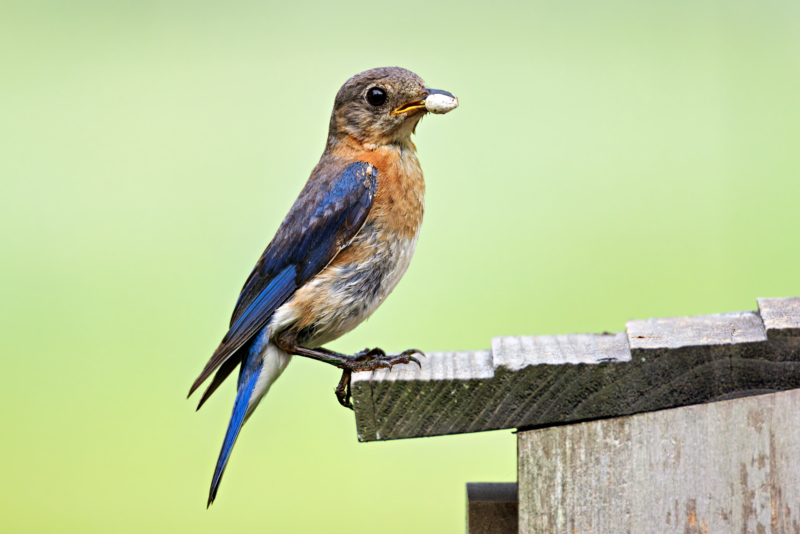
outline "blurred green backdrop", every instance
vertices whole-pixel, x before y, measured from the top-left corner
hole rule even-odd
[[[380,2],[42,1],[0,2],[0,383],[0,523],[4,532],[457,532],[463,529],[465,481],[515,481],[515,438],[510,431],[371,444],[357,444],[353,416],[336,404],[332,391],[339,374],[328,366],[296,358],[242,433],[215,506],[205,511],[208,486],[232,404],[232,382],[198,414],[184,395],[223,334],[238,291],[322,152],[334,93],[351,74],[376,66],[399,65],[418,72],[430,85],[457,93],[462,106],[449,116],[425,118],[416,138],[428,185],[426,218],[415,260],[402,283],[373,319],[332,346],[347,352],[375,344],[392,351],[414,346],[427,350],[487,348],[493,335],[620,331],[627,319],[754,309],[756,297],[800,294],[800,3],[763,1]]]

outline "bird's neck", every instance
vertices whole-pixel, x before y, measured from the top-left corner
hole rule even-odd
[[[350,134],[337,136],[331,135],[328,140],[325,152],[331,154],[346,158],[349,157],[359,159],[363,156],[376,151],[387,151],[410,152],[416,155],[416,147],[410,138],[410,135],[401,137],[397,139],[393,139],[388,142],[373,142],[370,140],[361,140]]]
[[[348,136],[338,140],[336,144],[328,148],[327,154],[348,161],[361,161],[369,163],[377,168],[382,177],[395,176],[412,189],[420,188],[424,193],[424,182],[422,173],[416,153],[416,147],[409,137],[400,139],[396,142],[377,145],[364,143],[352,136]]]

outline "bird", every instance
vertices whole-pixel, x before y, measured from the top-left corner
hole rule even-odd
[[[411,136],[426,113],[445,113],[458,105],[457,97],[446,91],[429,88],[419,76],[398,66],[371,69],[350,77],[336,93],[325,150],[299,195],[247,279],[234,308],[229,330],[191,387],[189,397],[214,373],[196,408],[200,408],[232,372],[239,367],[235,402],[211,482],[207,507],[213,503],[240,430],[294,356],[302,356],[334,365],[344,372],[334,392],[340,404],[351,409],[350,373],[421,362],[416,357],[424,354],[415,348],[391,355],[376,347],[348,355],[322,348],[366,320],[389,295],[409,267],[419,235],[424,209],[425,182]]]

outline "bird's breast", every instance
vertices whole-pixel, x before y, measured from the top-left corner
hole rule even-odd
[[[370,316],[393,290],[408,268],[415,250],[424,211],[424,179],[417,159],[412,150],[387,150],[377,149],[361,159],[378,168],[378,186],[369,215],[364,225],[354,238],[321,273],[297,292],[290,305],[296,322],[294,328],[301,333],[298,340],[308,346],[319,346],[331,341],[351,330]]]
[[[425,185],[422,171],[412,145],[408,146],[394,146],[388,147],[381,147],[359,158],[376,167],[378,171],[378,187],[367,222],[387,231],[396,233],[408,238],[417,235],[423,218]]]

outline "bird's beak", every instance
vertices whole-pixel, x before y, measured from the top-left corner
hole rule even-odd
[[[394,115],[406,113],[418,110],[426,110],[426,100],[428,96],[436,94],[444,95],[450,98],[455,98],[454,95],[446,91],[430,88],[424,88],[418,97],[402,104],[390,112]]]

